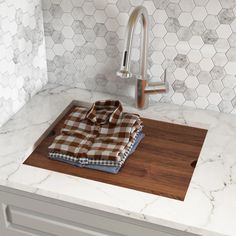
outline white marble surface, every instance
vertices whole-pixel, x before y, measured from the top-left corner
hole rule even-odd
[[[168,104],[157,104],[144,111],[138,111],[131,107],[131,99],[120,98],[127,110],[138,112],[143,116],[155,119],[199,127],[210,128],[207,137],[186,196],[185,201],[179,201],[102,183],[24,165],[22,163],[33,149],[35,142],[69,103],[75,99],[90,102],[100,99],[115,98],[110,95],[99,93],[93,93],[84,90],[52,85],[48,85],[45,89],[35,96],[7,123],[0,130],[0,184],[6,186],[62,200],[73,203],[91,207],[122,215],[205,236],[221,235],[236,236],[236,230],[236,133],[236,116],[208,111],[189,108]]]

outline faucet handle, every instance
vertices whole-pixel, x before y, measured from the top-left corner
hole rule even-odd
[[[164,78],[163,82],[152,82],[148,83],[147,88],[146,86],[145,92],[146,94],[150,94],[163,93],[167,93],[169,89],[169,85],[167,81],[167,71],[165,68],[164,74]]]

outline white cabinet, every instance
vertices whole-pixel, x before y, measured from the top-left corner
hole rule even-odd
[[[45,197],[40,197],[34,194],[31,194],[6,188],[0,188],[0,235],[3,236],[80,236],[119,236],[123,235],[130,236],[180,236],[184,236],[188,234],[159,226],[131,219],[127,217],[123,217],[90,208],[75,205]]]

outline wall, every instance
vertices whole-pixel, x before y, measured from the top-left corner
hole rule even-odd
[[[168,67],[168,78],[170,85],[170,92],[165,96],[157,95],[151,98],[158,101],[182,104],[199,108],[215,110],[228,113],[236,113],[236,18],[236,0],[129,0],[49,0],[45,0],[43,5],[49,77],[49,82],[64,84],[114,93],[130,95],[133,91],[133,80],[121,80],[116,78],[115,73],[119,68],[122,54],[124,33],[128,17],[134,6],[142,4],[147,7],[150,17],[149,70],[152,80],[157,81],[162,76],[164,69]],[[134,41],[133,60],[133,72],[138,73],[139,37],[136,36]]]
[[[40,0],[6,0],[4,1],[0,1],[0,126],[5,122],[17,111],[25,104],[27,100],[39,90],[47,83],[47,78],[46,57],[44,36],[43,31],[42,10]]]

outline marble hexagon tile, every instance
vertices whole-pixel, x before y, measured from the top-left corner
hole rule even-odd
[[[123,47],[125,28],[130,14],[133,8],[138,5],[143,5],[148,9],[150,24],[150,37],[148,63],[150,77],[156,81],[163,77],[163,72],[167,67],[170,86],[170,92],[162,96],[152,96],[152,100],[191,106],[204,109],[210,109],[230,113],[236,113],[236,108],[235,104],[236,96],[236,2],[232,0],[177,0],[173,1],[139,0],[87,0],[43,0],[44,24],[47,51],[48,73],[50,82],[52,82],[125,95],[133,95],[133,80],[121,80],[116,77],[116,71],[119,69]],[[139,47],[140,39],[139,34],[142,29],[138,25],[134,42],[132,70],[135,74],[139,72]]]
[[[42,11],[40,1],[33,1],[23,0],[21,1],[15,0],[0,1],[0,52],[0,126],[5,122],[17,111],[23,106],[28,99],[43,87],[47,82],[47,75],[46,58]]]

